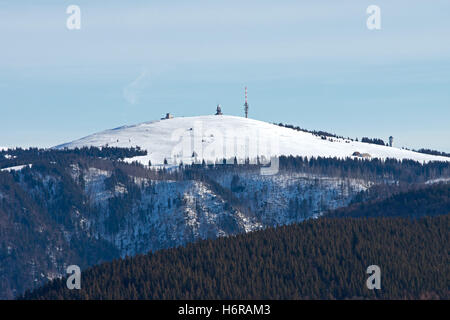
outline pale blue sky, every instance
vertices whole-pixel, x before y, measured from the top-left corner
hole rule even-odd
[[[386,139],[390,135],[395,136],[395,145],[413,148],[426,147],[450,152],[450,0],[424,1],[361,0],[347,1],[193,1],[0,1],[0,146],[52,146],[112,127],[157,119],[169,111],[179,117],[214,113],[216,103],[221,103],[225,114],[243,115],[243,86],[249,86],[250,117],[264,121],[289,123],[310,129],[324,130],[351,137],[371,136]],[[366,27],[366,8],[372,4],[381,6],[382,30],[370,32]],[[81,7],[81,30],[70,31],[66,29],[66,9],[71,3]]]

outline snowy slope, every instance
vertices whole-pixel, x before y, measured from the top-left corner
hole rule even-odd
[[[30,164],[26,165],[22,165],[16,166],[5,168],[0,169],[0,171],[5,171],[9,172],[14,171],[19,171],[26,167],[31,167],[32,165],[33,164]]]
[[[386,158],[409,159],[423,162],[434,161],[450,161],[450,158],[423,154],[401,149],[341,139],[332,138],[333,141],[325,140],[310,133],[293,130],[253,119],[248,119],[241,117],[221,115],[219,116],[212,115],[208,116],[183,117],[150,122],[103,131],[72,142],[57,146],[56,148],[70,148],[86,146],[134,147],[138,146],[148,151],[148,155],[131,159],[129,161],[136,160],[145,164],[151,161],[153,165],[162,164],[166,158],[169,164],[200,162],[204,159],[208,162],[221,162],[223,158],[232,159],[236,156],[240,162],[247,158],[254,162],[259,155],[262,161],[267,160],[272,156],[281,155],[286,155],[316,157],[334,157],[343,158],[351,156],[354,152],[367,153],[373,158]]]
[[[226,188],[232,188],[232,179],[238,177],[238,184],[241,189],[233,194],[247,205],[264,226],[272,226],[289,224],[313,217],[318,217],[326,211],[347,206],[355,195],[368,189],[373,183],[359,179],[352,179],[291,172],[282,172],[276,175],[262,175],[256,170],[232,174],[219,171],[213,173],[212,178]]]
[[[131,210],[120,219],[119,228],[114,232],[110,232],[107,227],[109,219],[117,215],[116,210],[111,210],[109,201],[115,197],[121,197],[129,191],[124,187],[116,186],[114,192],[106,189],[103,181],[113,173],[111,172],[91,168],[83,173],[85,182],[85,190],[91,200],[100,210],[100,215],[96,216],[92,215],[87,219],[86,225],[90,226],[90,232],[100,239],[106,240],[114,245],[120,251],[122,256],[174,247],[201,239],[214,238],[257,230],[263,227],[254,217],[247,216],[230,206],[226,207],[224,199],[217,195],[202,182],[192,181],[151,180],[135,177],[134,182],[142,194],[133,203]],[[78,179],[78,176],[81,172],[79,168],[74,168],[74,179]]]
[[[148,252],[178,246],[201,239],[213,239],[219,237],[248,232],[278,225],[284,225],[319,216],[325,211],[348,205],[355,195],[369,187],[371,183],[362,180],[287,173],[268,176],[260,175],[258,170],[239,174],[242,190],[233,194],[252,210],[242,211],[225,204],[226,200],[209,188],[207,184],[192,180],[150,180],[143,178],[134,178],[134,184],[140,191],[140,196],[135,199],[131,208],[120,220],[118,229],[113,232],[109,231],[110,219],[118,215],[117,211],[110,208],[110,200],[116,197],[120,198],[129,192],[125,186],[116,185],[113,191],[106,188],[105,179],[113,173],[95,168],[81,169],[74,165],[72,175],[74,181],[79,181],[79,174],[83,173],[85,184],[85,191],[92,204],[99,208],[98,215],[92,214],[80,217],[80,223],[86,226],[88,231],[98,239],[106,240],[119,250],[122,256]],[[233,174],[214,170],[214,179],[226,188],[230,187]],[[294,209],[296,202],[301,208]]]

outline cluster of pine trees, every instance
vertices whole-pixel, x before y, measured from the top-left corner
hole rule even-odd
[[[375,144],[384,146],[385,144],[386,146],[385,142],[381,139],[377,138],[373,138],[363,137],[361,140],[361,142]]]

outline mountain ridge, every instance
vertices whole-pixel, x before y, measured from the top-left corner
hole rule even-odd
[[[360,142],[348,139],[329,137],[322,137],[308,132],[298,131],[254,119],[224,115],[210,115],[206,116],[182,117],[150,121],[132,125],[123,126],[103,131],[66,143],[53,147],[58,149],[88,146],[101,147],[139,147],[148,152],[147,156],[140,156],[127,159],[128,162],[138,161],[143,164],[161,165],[166,164],[177,165],[182,164],[201,163],[204,159],[205,163],[220,163],[225,159],[232,162],[235,157],[238,163],[243,163],[247,160],[256,163],[257,159],[268,163],[273,156],[282,156],[330,157],[345,158],[350,157],[407,159],[423,162],[434,161],[450,161],[448,157],[425,154],[397,148]]]

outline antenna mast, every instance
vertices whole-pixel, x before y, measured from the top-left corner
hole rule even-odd
[[[248,103],[247,90],[247,86],[245,86],[245,105],[244,103],[245,111],[245,118],[248,118],[248,111],[249,107]]]

